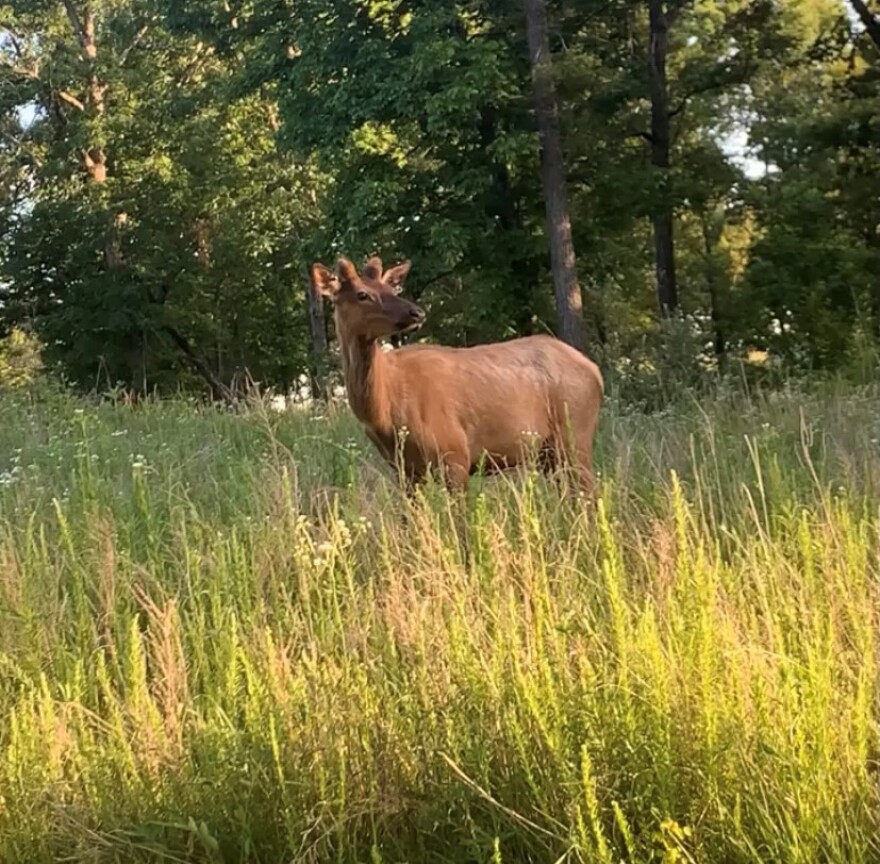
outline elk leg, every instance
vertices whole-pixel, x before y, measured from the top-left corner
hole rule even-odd
[[[557,470],[560,466],[560,454],[559,442],[549,439],[543,442],[538,452],[538,468],[547,478],[553,478]]]
[[[466,492],[469,484],[469,466],[466,461],[459,458],[450,459],[446,458],[443,463],[443,474],[446,487],[449,492]]]
[[[423,481],[425,477],[425,471],[419,466],[412,464],[406,466],[403,473],[404,483],[404,490],[407,497],[412,498],[415,494],[417,488]]]
[[[445,453],[442,459],[443,476],[446,488],[451,497],[451,507],[455,534],[458,542],[461,559],[467,568],[471,566],[472,557],[468,533],[468,514],[467,494],[471,469],[471,465],[466,450],[458,450]]]
[[[571,467],[573,471],[575,480],[580,487],[583,494],[588,500],[592,499],[595,491],[595,480],[592,463],[595,423],[588,420],[587,424],[575,432],[572,450]]]
[[[466,492],[468,487],[471,467],[471,461],[469,457],[466,439],[462,433],[461,441],[456,441],[453,446],[445,448],[440,452],[438,462],[440,466],[445,485],[449,492]]]
[[[573,481],[579,486],[582,492],[588,499],[592,497],[596,485],[592,469],[592,429],[579,430],[568,438],[561,432],[554,437],[552,449],[545,462],[548,474],[558,468],[562,470],[557,478],[564,488],[567,482]]]
[[[595,491],[595,478],[592,470],[591,459],[591,454],[587,454],[579,453],[578,458],[577,473],[580,486],[584,495],[588,500],[592,499]]]

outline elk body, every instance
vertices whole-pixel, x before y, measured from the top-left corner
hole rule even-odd
[[[549,335],[535,335],[492,344],[462,348],[412,344],[387,353],[380,346],[381,338],[417,330],[426,320],[425,310],[399,295],[410,266],[409,260],[383,271],[380,259],[371,257],[359,275],[352,261],[340,258],[335,273],[320,263],[312,264],[311,277],[315,291],[333,301],[335,325],[341,351],[344,381],[351,409],[382,456],[394,469],[402,467],[409,490],[432,469],[441,469],[448,489],[465,489],[469,478],[481,465],[489,472],[517,466],[536,452],[544,471],[570,464],[586,492],[592,491],[592,445],[605,391],[598,365],[573,348]]]

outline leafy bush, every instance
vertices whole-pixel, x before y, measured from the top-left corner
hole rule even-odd
[[[43,369],[40,342],[30,331],[14,327],[6,337],[0,340],[0,389],[15,389],[24,387],[34,382]]]

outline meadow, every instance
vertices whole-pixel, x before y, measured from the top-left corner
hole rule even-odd
[[[461,514],[436,487],[408,505],[345,408],[275,413],[259,402],[238,413],[186,402],[88,403],[50,389],[0,396],[0,861],[5,862],[497,862],[880,862],[880,745],[878,717],[880,626],[880,389],[827,384],[760,394],[736,389],[645,416],[607,402],[597,438],[599,497],[591,506],[528,472],[475,485]]]

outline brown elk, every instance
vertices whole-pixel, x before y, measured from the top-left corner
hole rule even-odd
[[[596,364],[570,346],[548,335],[534,335],[504,342],[460,348],[415,343],[386,353],[379,344],[384,337],[418,330],[427,318],[424,309],[399,295],[410,268],[409,260],[383,271],[381,259],[370,258],[360,275],[352,262],[340,257],[335,273],[318,262],[310,267],[314,290],[332,301],[345,385],[351,409],[382,456],[393,468],[402,468],[409,491],[433,468],[441,470],[448,489],[466,489],[469,477],[483,464],[488,473],[521,464],[536,451],[544,471],[571,462],[585,491],[592,491],[592,455],[594,438],[604,394],[603,378]]]

